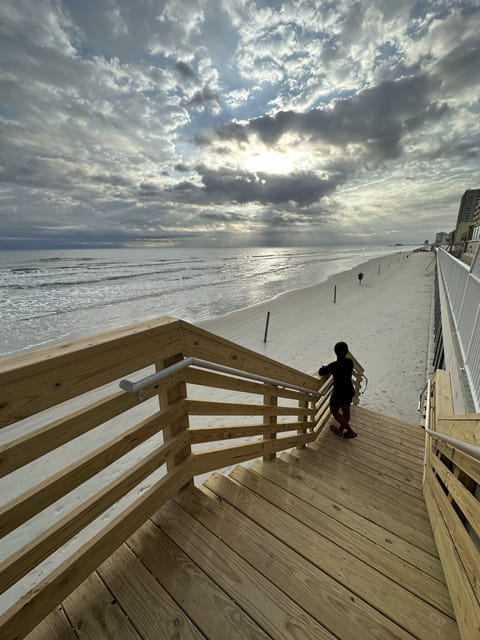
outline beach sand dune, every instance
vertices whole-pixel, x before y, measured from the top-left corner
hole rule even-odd
[[[426,252],[409,253],[403,252],[371,260],[353,269],[333,276],[323,283],[304,289],[288,292],[268,302],[201,323],[204,328],[249,348],[309,373],[316,372],[323,361],[332,355],[335,342],[342,340],[347,342],[352,353],[364,368],[368,379],[368,387],[360,402],[371,409],[414,423],[420,421],[417,409],[418,397],[425,383],[434,280],[434,254]],[[263,341],[268,310],[270,315],[267,343]],[[357,275],[363,271],[364,277],[360,285]],[[332,302],[336,285],[336,303]]]

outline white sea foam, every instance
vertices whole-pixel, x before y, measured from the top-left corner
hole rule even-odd
[[[320,247],[314,248],[184,249],[124,249],[0,252],[0,355],[6,355],[101,331],[163,315],[178,317],[194,323],[257,304],[290,290],[306,287],[323,281],[333,274],[350,268],[370,258],[392,253],[392,247]]]

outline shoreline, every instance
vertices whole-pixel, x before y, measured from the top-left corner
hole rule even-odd
[[[398,252],[368,260],[350,269],[331,276],[326,281],[308,287],[287,292],[257,305],[198,323],[202,327],[235,342],[308,373],[316,372],[325,359],[331,355],[335,342],[342,339],[349,344],[352,353],[364,368],[369,381],[367,390],[360,401],[367,407],[415,424],[419,419],[417,411],[418,396],[424,384],[427,372],[434,271],[431,252]],[[263,343],[267,310],[270,314],[267,342]],[[364,280],[359,285],[357,277],[359,271],[365,272]],[[333,286],[337,286],[337,302],[333,302]]]
[[[341,270],[326,277],[326,278],[315,283],[304,287],[292,288],[277,294],[266,300],[231,311],[221,315],[198,321],[191,322],[208,330],[208,325],[218,320],[223,320],[240,313],[252,310],[263,305],[268,305],[285,296],[298,292],[311,290],[326,284],[332,279],[339,277],[343,274],[349,273],[366,268],[371,263],[377,262],[389,258],[394,258],[405,252],[398,251],[392,254],[387,254],[384,256],[375,257],[359,263],[348,269]]]
[[[369,253],[360,255],[354,250],[353,255],[343,250],[316,261],[311,269],[308,264],[302,264],[302,258],[294,258],[290,267],[284,253],[280,256],[283,262],[282,269],[286,274],[293,268],[293,277],[276,277],[275,268],[271,270],[270,276],[262,269],[261,278],[273,281],[273,286],[258,285],[259,292],[255,292],[256,282],[249,293],[248,268],[241,273],[240,289],[235,290],[235,278],[226,288],[221,278],[205,289],[205,283],[201,284],[201,289],[185,290],[179,294],[166,294],[153,291],[149,292],[147,300],[127,297],[113,300],[106,300],[99,306],[86,305],[80,308],[43,310],[41,314],[36,313],[31,317],[23,316],[13,323],[9,320],[1,333],[3,338],[1,357],[8,357],[38,349],[47,348],[60,342],[71,341],[163,315],[175,317],[197,324],[216,319],[228,314],[252,307],[297,289],[316,285],[341,272],[355,267],[370,258]],[[238,259],[236,254],[228,259]],[[168,284],[174,288],[175,282]],[[386,251],[385,247],[376,250]],[[319,254],[311,254],[318,258],[322,249]]]

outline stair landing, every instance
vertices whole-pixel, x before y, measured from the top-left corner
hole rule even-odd
[[[455,640],[460,638],[422,495],[423,430],[408,424],[359,407],[352,407],[352,427],[359,433],[355,440],[342,440],[327,430],[307,448],[284,453],[270,463],[255,462],[235,467],[228,477],[214,472],[201,488],[188,488],[164,506],[28,636],[29,640],[126,640],[195,639],[388,640]]]

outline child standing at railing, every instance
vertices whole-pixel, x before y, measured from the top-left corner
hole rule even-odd
[[[332,432],[341,437],[348,438],[354,438],[358,435],[353,430],[349,424],[350,416],[350,405],[353,399],[355,393],[352,381],[353,363],[351,359],[346,357],[349,351],[348,346],[345,342],[338,342],[334,347],[337,360],[319,369],[319,375],[326,375],[331,374],[333,377],[333,390],[330,401],[330,409],[335,419],[339,422],[340,426],[338,427],[331,425]]]

